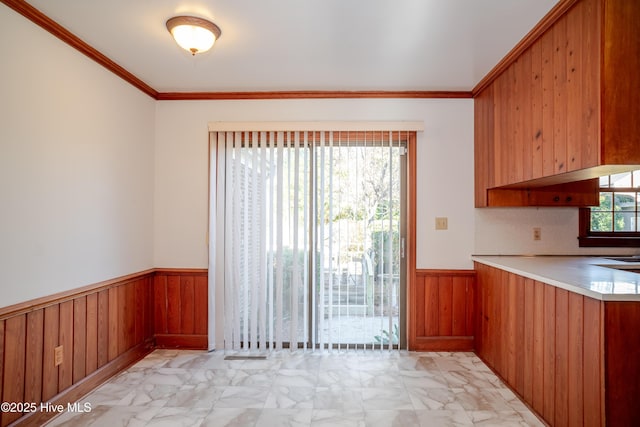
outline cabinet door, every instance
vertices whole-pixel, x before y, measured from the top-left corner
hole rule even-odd
[[[495,156],[494,149],[494,110],[493,87],[492,84],[474,99],[474,124],[475,128],[474,133],[474,157],[475,203],[476,207],[487,207],[487,189],[494,186],[494,160]]]

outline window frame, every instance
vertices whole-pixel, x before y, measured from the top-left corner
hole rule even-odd
[[[591,208],[579,208],[579,233],[578,237],[579,243],[579,247],[640,247],[640,231],[630,232],[616,231],[604,232],[599,231],[597,232],[591,231]],[[621,193],[640,193],[640,188],[634,187],[629,188],[617,187],[599,187],[599,193],[608,193],[612,192]]]

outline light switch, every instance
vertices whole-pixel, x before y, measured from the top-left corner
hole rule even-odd
[[[446,217],[436,217],[435,220],[435,229],[438,230],[447,230],[448,228],[448,218]]]

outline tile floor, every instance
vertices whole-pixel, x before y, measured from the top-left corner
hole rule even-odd
[[[544,426],[508,388],[472,353],[429,353],[364,351],[271,353],[266,360],[225,360],[223,352],[157,350],[86,396],[80,403],[89,403],[92,411],[84,413],[65,412],[51,421],[47,426],[247,426],[266,427],[293,426],[423,427],[484,425],[489,426]]]

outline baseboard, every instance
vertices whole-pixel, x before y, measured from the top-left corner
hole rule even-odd
[[[59,405],[63,405],[65,409],[69,403],[74,403],[92,391],[112,377],[121,372],[143,358],[153,350],[152,340],[148,340],[130,349],[88,376],[83,379],[52,398],[47,402],[53,406]],[[59,413],[54,411],[50,412],[42,412],[38,411],[24,416],[18,419],[12,426],[40,426],[55,417]],[[40,408],[40,404],[36,407]]]
[[[413,347],[411,350],[418,351],[474,351],[474,337],[470,336],[456,336],[454,337],[417,337]]]
[[[197,349],[206,350],[208,347],[208,335],[196,335],[174,334],[155,334],[155,342],[156,348],[188,349]]]

